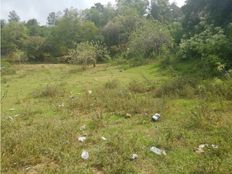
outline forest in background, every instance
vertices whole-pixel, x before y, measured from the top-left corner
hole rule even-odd
[[[164,64],[170,64],[170,60],[181,61],[189,61],[195,63],[202,73],[219,76],[231,73],[232,63],[232,0],[187,0],[185,5],[180,8],[173,3],[171,5],[168,0],[152,0],[149,4],[149,0],[117,0],[115,7],[110,4],[105,6],[99,3],[97,3],[91,8],[80,11],[74,8],[65,9],[63,12],[50,12],[47,18],[47,25],[40,25],[36,19],[31,19],[27,21],[20,21],[20,18],[15,11],[10,11],[8,21],[1,20],[1,50],[2,60],[12,63],[23,63],[27,62],[32,63],[40,62],[81,64],[85,66],[89,64],[93,64],[105,62],[112,60],[123,63],[133,62],[137,65],[141,65],[153,59],[161,58]]]

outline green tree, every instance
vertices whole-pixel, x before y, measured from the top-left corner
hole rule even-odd
[[[8,21],[11,22],[19,22],[20,20],[20,18],[14,10],[12,11],[10,11],[8,17]]]
[[[40,27],[38,21],[35,19],[32,19],[28,20],[26,24],[25,24],[28,30],[28,34],[31,36],[37,36],[41,34]]]
[[[96,48],[93,43],[89,42],[83,42],[79,44],[78,44],[75,49],[70,49],[68,53],[69,61],[69,63],[76,64],[81,64],[83,67],[83,69],[86,69],[88,64],[93,64],[93,67],[97,66],[96,65]]]
[[[1,51],[2,55],[6,55],[17,50],[24,50],[25,46],[25,42],[28,36],[27,33],[27,28],[21,23],[16,22],[12,21],[3,27],[2,31],[1,46]]]
[[[158,23],[155,23],[151,21],[146,21],[143,25],[137,28],[131,35],[129,39],[128,52],[128,56],[131,57],[147,58],[149,57],[158,56],[162,54],[160,53],[166,53],[166,51],[172,47],[172,38],[166,26],[163,26],[157,22]]]
[[[115,15],[115,11],[111,5],[112,4],[108,4],[106,7],[104,6],[100,3],[96,3],[94,6],[89,9],[87,9],[83,12],[85,17],[85,19],[89,20],[95,23],[96,26],[101,28],[105,25],[106,25],[108,21],[112,19]]]
[[[116,0],[117,4],[117,9],[119,14],[122,15],[126,15],[130,14],[133,15],[138,14],[136,15],[143,16],[145,13],[146,15],[146,10],[147,10],[149,5],[149,1],[147,0]]]

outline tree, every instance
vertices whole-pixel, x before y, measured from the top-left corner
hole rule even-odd
[[[25,24],[28,29],[28,34],[31,36],[36,36],[40,35],[40,27],[38,21],[35,19],[32,19],[28,20],[26,24]]]
[[[151,22],[153,21],[147,21],[140,27],[139,27],[130,35],[128,49],[128,56],[131,56],[141,58],[145,58],[162,55],[160,54],[162,53],[166,53],[165,51],[169,50],[172,46],[172,38],[169,32],[166,27],[161,25],[162,24]]]
[[[23,50],[25,47],[25,42],[28,36],[27,33],[27,29],[23,24],[16,22],[13,21],[4,26],[2,30],[2,34],[1,43],[2,41],[1,47],[1,51],[2,55],[6,55],[16,50]]]
[[[70,8],[72,9],[68,9],[64,10],[64,15],[57,20],[56,24],[51,30],[51,34],[49,35],[47,43],[46,42],[48,49],[49,47],[50,53],[54,56],[62,56],[67,54],[69,48],[70,49],[71,49],[75,47],[76,43],[79,43],[81,40],[80,32],[81,28],[81,23],[78,14],[77,10]]]
[[[14,10],[12,11],[10,11],[8,17],[9,18],[8,21],[11,22],[19,22],[20,20],[20,18]]]
[[[119,14],[122,15],[127,15],[129,14],[134,15],[138,14],[136,15],[143,16],[145,13],[146,15],[146,10],[147,10],[149,5],[149,1],[147,0],[116,0],[117,4],[117,9]]]
[[[93,22],[94,22],[97,27],[102,27],[110,20],[115,16],[115,11],[111,5],[109,4],[105,7],[100,3],[96,3],[94,6],[89,9],[86,10],[82,13],[84,13],[85,19],[89,20]]]
[[[3,19],[0,20],[1,24],[1,29],[6,25],[6,21]]]
[[[79,44],[78,44],[75,49],[70,49],[68,53],[69,61],[69,63],[76,64],[81,64],[83,67],[83,69],[86,69],[87,65],[92,64],[94,68],[96,65],[96,48],[93,43],[89,42],[83,42]]]
[[[47,24],[51,26],[54,26],[58,18],[58,14],[54,13],[56,12],[53,12],[49,13],[49,14],[47,18]]]
[[[150,13],[152,17],[162,23],[166,23],[171,21],[171,12],[170,7],[169,0],[151,0],[151,6]]]
[[[142,20],[139,16],[129,15],[125,15],[127,16],[118,16],[116,17],[108,23],[107,24],[103,29],[103,33],[106,44],[110,47],[114,45],[126,44],[128,41],[129,36],[131,32],[132,32],[135,30],[136,26],[140,24]]]
[[[25,48],[27,55],[29,61],[43,61],[44,57],[44,50],[45,38],[40,36],[30,36],[32,37],[28,37],[28,38],[25,42]]]

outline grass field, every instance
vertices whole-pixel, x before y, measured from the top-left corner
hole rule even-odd
[[[43,173],[64,173],[129,174],[133,173],[148,174],[170,174],[190,173],[194,174],[231,173],[232,169],[232,98],[231,81],[224,81],[217,79],[212,79],[204,81],[190,80],[178,77],[169,71],[161,69],[157,63],[125,69],[119,66],[102,65],[82,71],[78,66],[73,65],[51,64],[23,65],[15,65],[16,73],[11,75],[3,75],[1,81],[2,102],[1,121],[1,161],[2,173],[26,173],[30,174]],[[149,150],[153,146],[164,149],[168,155],[156,155]],[[205,143],[209,144],[203,153],[199,154],[194,151],[199,145]],[[151,116],[157,112],[161,114],[161,119],[157,122],[151,122]],[[80,153],[84,150],[89,151],[89,160],[83,160]],[[87,137],[86,142],[79,142],[78,137],[83,135]],[[138,154],[138,159],[130,160],[132,153]],[[211,144],[218,145],[218,148],[211,148]],[[103,135],[107,140],[101,140]]]

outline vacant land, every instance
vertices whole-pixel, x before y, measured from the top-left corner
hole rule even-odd
[[[164,71],[155,63],[132,68],[125,68],[118,66],[102,65],[82,71],[79,66],[57,64],[15,65],[16,74],[2,76],[2,114],[1,123],[2,139],[1,160],[3,173],[90,173],[102,174],[107,173],[142,173],[146,174],[167,173],[230,173],[232,169],[232,155],[231,151],[232,137],[232,122],[231,81],[222,81],[218,79],[213,79],[206,81],[198,81],[194,79],[180,77],[166,70]],[[168,155],[156,155],[149,150],[153,146],[164,149]],[[151,122],[151,116],[157,112],[161,114],[161,119],[157,122]],[[196,153],[196,148],[201,144],[209,144],[202,153]],[[89,151],[89,160],[83,160],[80,153],[84,150]],[[78,141],[78,136],[86,136],[86,141],[82,142]],[[138,154],[138,159],[130,160],[132,154]],[[212,148],[211,144],[217,145],[219,148]]]

